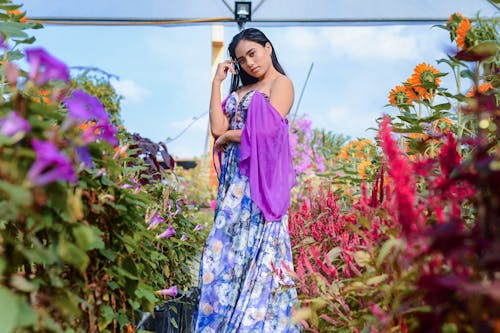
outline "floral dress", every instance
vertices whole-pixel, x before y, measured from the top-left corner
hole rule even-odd
[[[219,188],[213,228],[208,236],[200,267],[200,297],[195,329],[195,333],[216,333],[301,332],[300,327],[291,323],[291,318],[297,299],[297,293],[292,281],[285,271],[293,268],[288,227],[288,215],[284,216],[281,221],[266,222],[261,211],[250,197],[248,177],[241,175],[238,164],[240,157],[240,144],[232,143],[227,146],[222,162]],[[238,104],[236,91],[230,95],[225,106],[225,111],[230,123],[230,129],[242,129],[245,123],[248,107],[255,91],[249,91]]]

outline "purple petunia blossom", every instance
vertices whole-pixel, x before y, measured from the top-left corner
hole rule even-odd
[[[22,132],[25,133],[30,131],[31,129],[30,123],[26,120],[18,115],[17,112],[12,111],[8,113],[6,118],[0,119],[0,133],[7,136],[12,137],[18,133]]]
[[[77,146],[76,145],[75,150],[77,154],[78,160],[84,164],[86,168],[94,168],[94,164],[92,160],[91,154],[86,146]]]
[[[154,227],[155,226],[164,222],[165,220],[163,217],[156,212],[153,216],[148,222],[148,227],[149,229]]]
[[[93,96],[82,90],[77,89],[72,92],[71,96],[64,98],[63,101],[68,109],[69,117],[79,122],[84,122],[94,120],[98,123],[102,123],[105,124],[109,123],[109,118],[107,113],[104,107],[101,103],[97,97]]]
[[[200,224],[198,224],[194,229],[194,231],[199,231],[203,229],[203,226]]]
[[[157,238],[170,238],[175,235],[176,235],[176,232],[174,228],[170,225],[164,232],[157,236]]]
[[[6,43],[5,45],[5,41],[2,34],[0,34],[0,49],[7,49],[8,47]]]
[[[84,131],[83,129],[82,138],[86,143],[90,143],[94,142],[99,139],[102,139],[108,142],[113,146],[117,146],[119,142],[116,136],[117,130],[110,122],[105,124],[89,125]]]
[[[70,80],[69,71],[66,65],[62,62],[51,55],[42,48],[31,48],[25,50],[27,60],[31,67],[29,73],[29,79],[33,80],[39,87],[51,80],[60,80],[69,83]]]
[[[180,239],[181,241],[185,241],[189,238],[188,237],[187,235],[183,233]]]
[[[163,296],[170,296],[174,297],[176,296],[178,292],[177,290],[177,286],[172,286],[172,287],[165,289],[163,289],[156,292]]]
[[[57,147],[52,143],[47,141],[45,142],[34,139],[31,141],[34,150],[37,156],[37,158],[28,172],[27,177],[33,184],[40,186],[59,180],[65,180],[71,182],[75,182],[78,180],[71,163],[65,155],[57,149]]]

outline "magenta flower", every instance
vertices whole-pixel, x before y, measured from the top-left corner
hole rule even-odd
[[[8,113],[6,118],[0,119],[0,133],[6,136],[12,137],[19,133],[25,133],[30,131],[31,127],[28,121],[18,115],[17,112],[12,111]]]
[[[210,207],[212,211],[215,211],[217,203],[216,200],[212,200],[210,204]]]
[[[178,292],[177,290],[177,286],[172,286],[172,287],[165,289],[163,289],[156,292],[163,296],[170,296],[174,297],[176,296]]]
[[[164,232],[157,236],[157,238],[170,238],[175,235],[176,235],[176,232],[174,228],[170,225]]]
[[[46,141],[46,142],[33,139],[32,144],[34,150],[37,156],[37,158],[28,172],[27,176],[30,181],[36,185],[41,186],[59,180],[65,180],[71,182],[75,182],[78,180],[71,163],[65,155],[57,149],[57,148],[53,143]]]
[[[118,139],[116,138],[117,130],[112,124],[108,123],[103,123],[105,124],[90,125],[83,131],[82,136],[84,142],[89,143],[95,142],[96,140],[101,139],[105,140],[113,146],[117,146],[119,143]]]
[[[200,224],[198,224],[194,229],[194,231],[199,231],[203,229],[203,226]]]
[[[42,48],[31,48],[25,50],[27,60],[31,67],[29,73],[29,79],[33,80],[39,87],[51,80],[60,80],[69,83],[70,80],[69,71],[65,64],[51,55]]]
[[[107,113],[98,98],[95,97],[82,90],[77,89],[72,92],[71,96],[63,99],[64,103],[68,109],[69,117],[79,122],[85,122],[89,121],[94,120],[98,123],[102,123],[105,124],[109,123],[109,118]]]
[[[188,237],[187,235],[183,233],[180,239],[181,241],[185,241],[189,238]]]
[[[150,229],[159,224],[163,223],[165,220],[163,217],[156,212],[151,218],[148,222],[148,228]]]

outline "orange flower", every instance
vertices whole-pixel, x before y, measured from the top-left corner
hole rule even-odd
[[[437,132],[446,133],[450,131],[452,126],[452,122],[449,118],[443,117],[438,119],[433,122],[434,128],[435,128]]]
[[[479,93],[481,94],[485,94],[492,90],[495,90],[495,88],[491,83],[487,82],[480,84],[479,89]],[[474,85],[470,91],[466,94],[466,97],[473,97],[477,92],[476,86]]]
[[[460,23],[456,32],[457,36],[456,40],[457,46],[460,49],[466,49],[467,47],[465,40],[467,32],[470,29],[471,25],[470,21],[466,18],[463,18],[463,19]]]
[[[406,104],[410,104],[412,103],[412,99],[409,92],[407,87],[405,86],[396,86],[395,88],[390,91],[389,97],[389,101],[391,105],[398,106]]]
[[[366,173],[366,168],[370,166],[372,164],[371,161],[364,159],[360,164],[359,162],[358,168],[358,172],[362,180],[367,178]]]
[[[122,158],[126,158],[127,156],[127,150],[129,145],[128,144],[124,146],[118,146],[114,147],[114,151],[115,151],[113,158],[114,159],[115,159],[119,156],[118,155],[122,157]]]
[[[417,99],[420,97],[424,99],[430,99],[430,88],[427,88],[429,85],[439,87],[441,79],[435,75],[440,73],[437,69],[430,65],[425,63],[421,63],[415,67],[414,72],[407,82],[410,86],[409,93],[409,97],[413,99]]]
[[[18,16],[18,15],[22,15],[22,12],[18,9],[14,9],[16,10],[7,10],[6,13],[9,14],[10,14]],[[19,20],[20,23],[25,23],[27,20],[25,16],[23,15]]]
[[[464,17],[463,15],[457,12],[458,13],[451,14],[447,22],[448,24],[452,23],[452,20],[453,22],[455,18],[458,18],[463,19]]]
[[[46,104],[50,104],[51,102],[50,98],[46,96],[50,96],[51,92],[52,91],[46,90],[41,90],[37,93],[40,95],[39,101],[42,102],[44,102]]]

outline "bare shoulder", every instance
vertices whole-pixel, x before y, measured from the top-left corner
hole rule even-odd
[[[270,90],[270,102],[278,111],[284,118],[290,111],[294,98],[294,90],[292,81],[288,77],[284,75],[280,75],[275,79],[271,85]]]
[[[271,85],[270,91],[271,95],[274,93],[280,94],[291,95],[293,99],[293,96],[294,90],[292,81],[286,76],[284,75],[280,75],[275,79]]]

